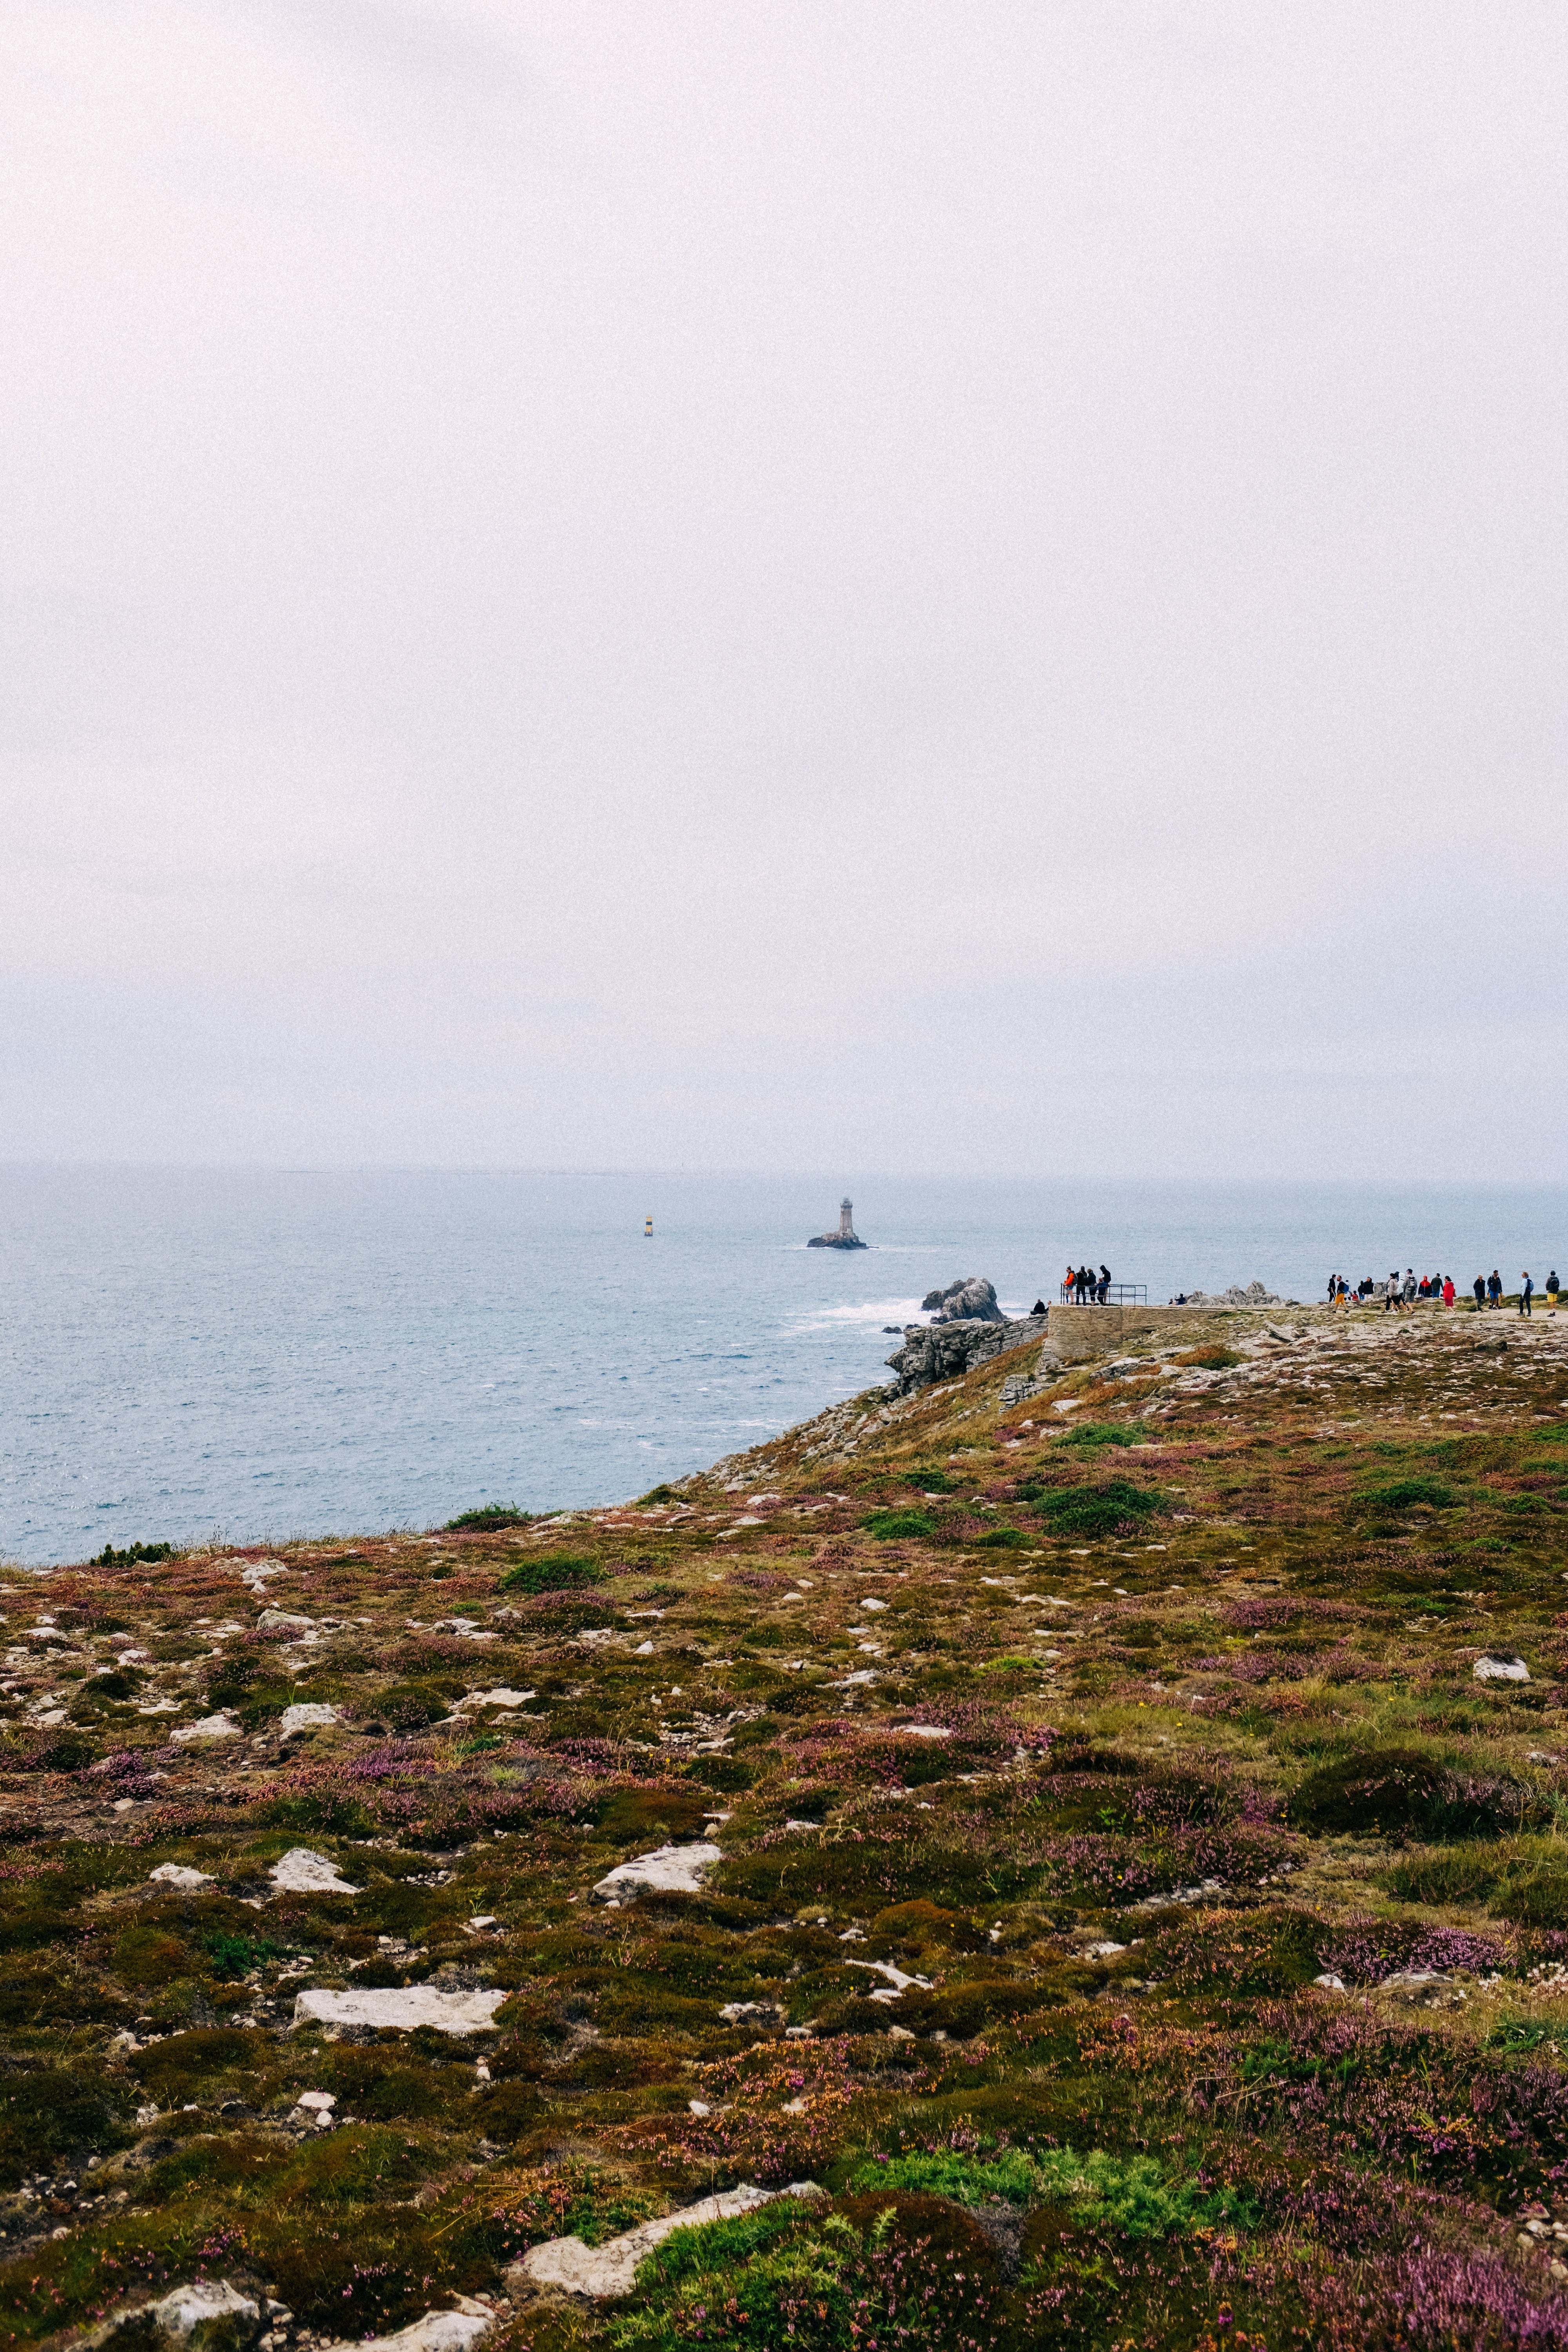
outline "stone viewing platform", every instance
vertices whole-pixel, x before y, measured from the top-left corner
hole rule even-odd
[[[854,1233],[852,1218],[852,1202],[847,1195],[841,1202],[839,1224],[837,1230],[812,1237],[806,1245],[811,1248],[826,1248],[841,1250],[859,1250],[868,1246]]]
[[[1063,1362],[1080,1362],[1100,1355],[1140,1336],[1166,1332],[1213,1316],[1233,1312],[1235,1308],[1218,1302],[1191,1300],[1181,1306],[1141,1307],[1052,1305],[1048,1312],[1048,1331],[1051,1348]]]

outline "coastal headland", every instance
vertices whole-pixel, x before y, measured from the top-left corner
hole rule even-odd
[[[904,1346],[990,1335],[930,1380],[898,1380],[632,1504],[542,1518],[493,1507],[446,1529],[0,1574],[7,1646],[0,1747],[0,2330],[11,2342],[270,2352],[392,2339],[403,2352],[869,2344],[976,2347],[1568,2346],[1568,1318],[1274,1307],[913,1326]]]

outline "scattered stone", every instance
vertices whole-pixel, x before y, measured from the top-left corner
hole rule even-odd
[[[1313,1985],[1325,1990],[1344,1992],[1347,1989],[1342,1979],[1336,1974],[1330,1972],[1324,1972],[1312,1979]]]
[[[317,1637],[318,1629],[314,1621],[305,1616],[267,1607],[258,1620],[258,1630],[263,1633],[294,1633],[313,1639]]]
[[[425,2025],[453,2035],[493,2031],[494,2014],[510,1995],[503,1990],[446,1993],[427,1984],[401,1989],[369,1988],[343,1992],[312,1989],[296,1995],[294,2020],[296,2026],[311,2021],[329,2025],[407,2031]]]
[[[815,2197],[824,2193],[815,2182],[800,2180],[779,2190],[766,2190],[749,2182],[651,2221],[594,2249],[577,2236],[551,2240],[528,2251],[518,2268],[531,2282],[587,2298],[606,2299],[629,2294],[637,2265],[652,2249],[678,2229],[694,2228],[743,2215],[780,2195]]]
[[[1515,1654],[1486,1654],[1477,1660],[1472,1669],[1473,1677],[1483,1682],[1500,1681],[1527,1685],[1531,1678],[1524,1660]]]
[[[668,1844],[616,1867],[591,1890],[595,1899],[605,1902],[630,1900],[644,1893],[699,1893],[707,1875],[723,1858],[721,1850],[715,1844],[700,1842],[684,1845]]]
[[[364,1890],[342,1880],[336,1864],[329,1856],[298,1846],[288,1851],[273,1867],[269,1874],[273,1885],[281,1891],[308,1893],[320,1892],[356,1895]]]
[[[212,1874],[189,1867],[167,1862],[151,1871],[148,1877],[151,1882],[162,1882],[181,1889],[191,1890],[214,1884]]]
[[[198,1740],[213,1740],[239,1737],[240,1727],[226,1711],[222,1711],[190,1725],[175,1727],[171,1734],[173,1741],[184,1743]]]

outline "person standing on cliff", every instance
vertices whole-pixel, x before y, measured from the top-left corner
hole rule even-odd
[[[1528,1270],[1521,1273],[1518,1311],[1522,1317],[1531,1318],[1532,1313],[1531,1303],[1534,1286]]]
[[[1384,1286],[1384,1312],[1398,1311],[1401,1291],[1400,1278],[1396,1271],[1391,1271]]]
[[[1477,1276],[1472,1286],[1477,1311],[1480,1311],[1486,1305],[1486,1283],[1484,1276]]]
[[[1100,1278],[1097,1290],[1098,1303],[1102,1307],[1108,1304],[1108,1296],[1111,1278],[1109,1267],[1102,1262],[1100,1268]]]
[[[1500,1308],[1502,1294],[1502,1283],[1499,1270],[1494,1269],[1487,1281],[1487,1291],[1490,1307],[1494,1310]]]
[[[1444,1307],[1449,1309],[1454,1308],[1456,1298],[1455,1286],[1451,1276],[1444,1276],[1441,1296]]]

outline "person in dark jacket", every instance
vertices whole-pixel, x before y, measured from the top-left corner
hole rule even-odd
[[[1100,1278],[1097,1290],[1098,1301],[1103,1307],[1108,1302],[1108,1295],[1111,1278],[1109,1267],[1102,1262],[1100,1270]]]
[[[1089,1276],[1087,1267],[1080,1265],[1077,1271],[1074,1278],[1075,1298],[1077,1305],[1083,1306],[1087,1300]]]
[[[1486,1305],[1487,1287],[1485,1277],[1479,1275],[1475,1279],[1472,1286],[1478,1312]]]
[[[1494,1269],[1487,1281],[1487,1289],[1489,1305],[1492,1309],[1497,1309],[1500,1304],[1502,1294],[1502,1283],[1499,1270]]]
[[[1560,1289],[1559,1280],[1555,1269],[1549,1274],[1545,1286],[1548,1297],[1555,1304]]]
[[[1521,1273],[1518,1311],[1521,1315],[1528,1318],[1531,1316],[1531,1302],[1534,1286],[1527,1269]]]

